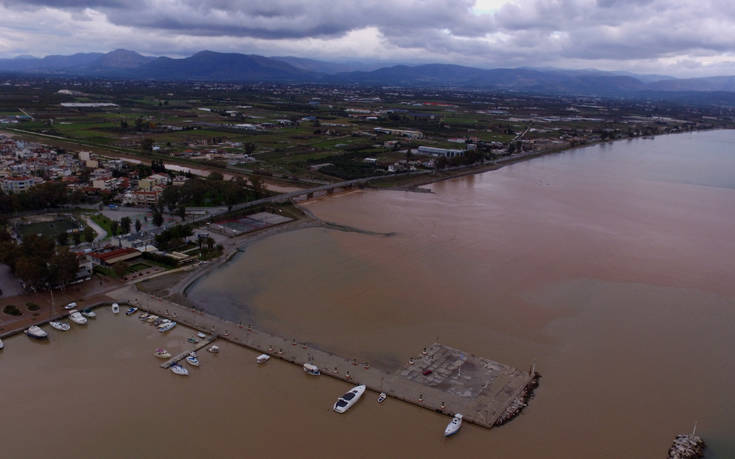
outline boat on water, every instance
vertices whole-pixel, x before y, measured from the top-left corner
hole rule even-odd
[[[219,348],[217,345],[213,345],[206,350],[211,353],[217,353],[219,352]]]
[[[138,308],[133,306],[129,307],[125,314],[129,316],[135,314],[138,310]]]
[[[387,399],[387,395],[385,392],[381,392],[377,400],[378,403],[381,404]]]
[[[67,331],[71,328],[69,324],[64,322],[56,321],[51,321],[50,320],[49,325],[53,328],[60,331]]]
[[[80,313],[78,311],[72,310],[69,315],[69,319],[73,322],[79,325],[83,325],[87,324],[88,320]]]
[[[320,375],[320,371],[318,367],[315,365],[307,363],[306,362],[303,366],[304,372],[310,375]]]
[[[159,348],[155,350],[154,355],[159,358],[163,359],[167,359],[171,357],[173,355],[166,350],[162,348]]]
[[[39,327],[35,325],[33,325],[24,331],[25,334],[30,337],[38,339],[44,339],[48,337],[48,335],[44,330]]]
[[[158,327],[159,332],[163,333],[168,331],[175,327],[178,324],[175,322],[169,322],[165,324]]]
[[[197,367],[201,364],[200,363],[197,356],[195,352],[191,352],[185,359],[190,365]]]
[[[188,370],[182,366],[178,364],[175,364],[170,367],[170,369],[174,374],[179,375],[185,376],[189,374]]]
[[[461,427],[463,418],[462,414],[456,413],[452,419],[446,427],[444,432],[444,436],[447,437],[451,436],[457,433]]]
[[[65,306],[63,307],[67,310],[75,309],[77,307],[77,303],[75,302],[70,302]]]
[[[154,323],[160,317],[156,316],[158,315],[150,314],[146,320],[146,322],[150,323]]]
[[[270,356],[267,354],[262,354],[258,356],[257,355],[256,361],[258,364],[262,364],[270,360]]]
[[[96,313],[90,309],[86,309],[82,311],[82,315],[88,318],[96,318]]]
[[[197,335],[199,338],[204,339],[208,336],[202,332],[198,332]]]
[[[146,312],[142,313],[138,316],[139,320],[143,321],[147,319],[150,315],[149,313],[144,313]]]
[[[333,406],[333,410],[338,413],[344,413],[354,405],[361,397],[364,393],[366,389],[366,385],[360,385],[354,387],[349,391],[340,397],[338,399]]]
[[[4,347],[4,344],[1,338],[0,341],[0,349],[1,351]]]
[[[118,314],[120,310],[118,303],[113,303],[111,307],[111,309],[114,314]]]

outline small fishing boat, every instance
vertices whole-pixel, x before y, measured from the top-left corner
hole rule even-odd
[[[175,364],[170,367],[170,369],[174,374],[178,375],[187,376],[189,373],[187,369],[182,366],[178,364]]]
[[[146,322],[151,323],[153,323],[160,318],[156,315],[150,314],[146,320]]]
[[[125,314],[129,316],[134,314],[139,310],[137,309],[139,308],[133,306],[129,307]]]
[[[162,359],[167,359],[171,357],[171,353],[170,353],[166,350],[162,348],[159,348],[155,350],[154,355],[159,358]]]
[[[270,360],[270,356],[267,354],[262,354],[258,356],[257,355],[256,361],[258,364],[262,364]]]
[[[451,436],[457,433],[461,426],[463,417],[462,414],[457,413],[449,423],[446,427],[444,432],[444,436],[447,437]]]
[[[158,318],[153,321],[153,325],[157,327],[163,324],[164,323],[164,319],[162,318]]]
[[[377,400],[378,403],[381,404],[387,399],[387,395],[385,392],[381,392]]]
[[[48,335],[44,330],[37,326],[33,325],[24,331],[25,334],[30,337],[38,339],[44,339],[48,337]]]
[[[167,332],[176,326],[176,322],[169,322],[164,325],[163,325],[158,328],[161,333]]]
[[[195,338],[190,337],[190,338],[187,339],[187,342],[194,344],[200,343],[198,342],[200,341]]]
[[[75,302],[70,302],[65,306],[63,307],[67,310],[75,309],[77,307],[77,303]]]
[[[354,387],[349,391],[340,397],[338,399],[333,406],[333,410],[338,413],[344,413],[354,405],[361,397],[364,393],[366,389],[366,385],[360,385]]]
[[[197,367],[201,364],[200,363],[197,356],[195,352],[191,352],[186,358],[185,360],[191,365]]]
[[[67,331],[71,328],[69,324],[64,322],[56,321],[51,321],[50,320],[49,325],[53,328],[60,331]]]
[[[82,315],[88,318],[96,318],[96,313],[90,309],[86,309],[82,311]]]
[[[199,338],[204,339],[208,336],[202,332],[198,332],[197,335]]]
[[[140,321],[144,321],[151,315],[148,313],[141,313],[138,317]]]
[[[219,352],[219,348],[217,345],[213,345],[206,350],[211,353],[217,353]]]
[[[120,310],[118,303],[113,303],[111,307],[111,309],[114,314],[118,314]]]
[[[4,347],[4,344],[1,338],[0,341],[0,349],[1,351]]]
[[[78,311],[72,310],[69,315],[69,319],[76,324],[80,325],[84,325],[87,324],[88,320],[83,316]]]
[[[307,363],[306,362],[303,366],[304,372],[310,375],[320,375],[320,371],[318,367],[315,365]]]

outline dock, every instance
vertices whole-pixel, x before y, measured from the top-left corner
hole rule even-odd
[[[192,352],[197,352],[213,343],[217,340],[217,336],[212,336],[202,340],[195,344],[193,348],[182,352],[174,356],[165,362],[161,364],[161,368],[167,369],[185,358]]]
[[[465,421],[489,428],[499,424],[499,420],[507,418],[507,412],[527,397],[528,387],[536,381],[535,371],[527,372],[438,343],[434,343],[417,352],[417,357],[409,358],[403,366],[394,372],[389,372],[370,366],[369,362],[360,362],[333,354],[303,343],[277,336],[251,327],[233,323],[207,313],[150,295],[129,286],[108,294],[121,303],[129,303],[147,311],[209,334],[213,339],[223,339],[301,366],[307,362],[319,367],[322,374],[353,384],[364,384],[375,393],[384,392],[389,396],[417,406],[448,415],[462,413]],[[165,363],[171,365],[176,358],[184,358],[188,351]]]

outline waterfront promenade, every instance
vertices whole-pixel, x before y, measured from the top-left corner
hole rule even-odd
[[[121,303],[129,303],[160,316],[167,317],[189,327],[199,330],[301,366],[305,363],[311,363],[319,367],[323,374],[354,384],[364,384],[376,393],[385,392],[389,396],[429,409],[446,414],[462,413],[465,420],[490,429],[508,407],[519,398],[532,379],[532,375],[493,361],[481,358],[435,343],[417,352],[417,356],[409,360],[409,355],[404,366],[392,374],[371,366],[368,362],[361,362],[324,351],[307,344],[277,336],[252,328],[245,324],[236,324],[188,307],[141,292],[133,286],[127,286],[109,293],[110,297]]]

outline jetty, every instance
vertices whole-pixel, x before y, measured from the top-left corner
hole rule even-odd
[[[376,393],[385,392],[389,396],[417,406],[448,415],[462,413],[466,421],[488,428],[502,424],[521,412],[538,380],[535,370],[524,371],[435,342],[418,351],[416,356],[407,358],[405,364],[395,371],[390,372],[374,367],[369,363],[339,356],[304,343],[274,335],[250,326],[234,323],[196,309],[191,308],[139,291],[133,286],[128,286],[107,294],[118,302],[131,304],[147,311],[209,334],[212,340],[223,339],[301,366],[306,363],[316,365],[326,375],[354,384],[363,384]],[[162,365],[171,365],[179,355]]]

